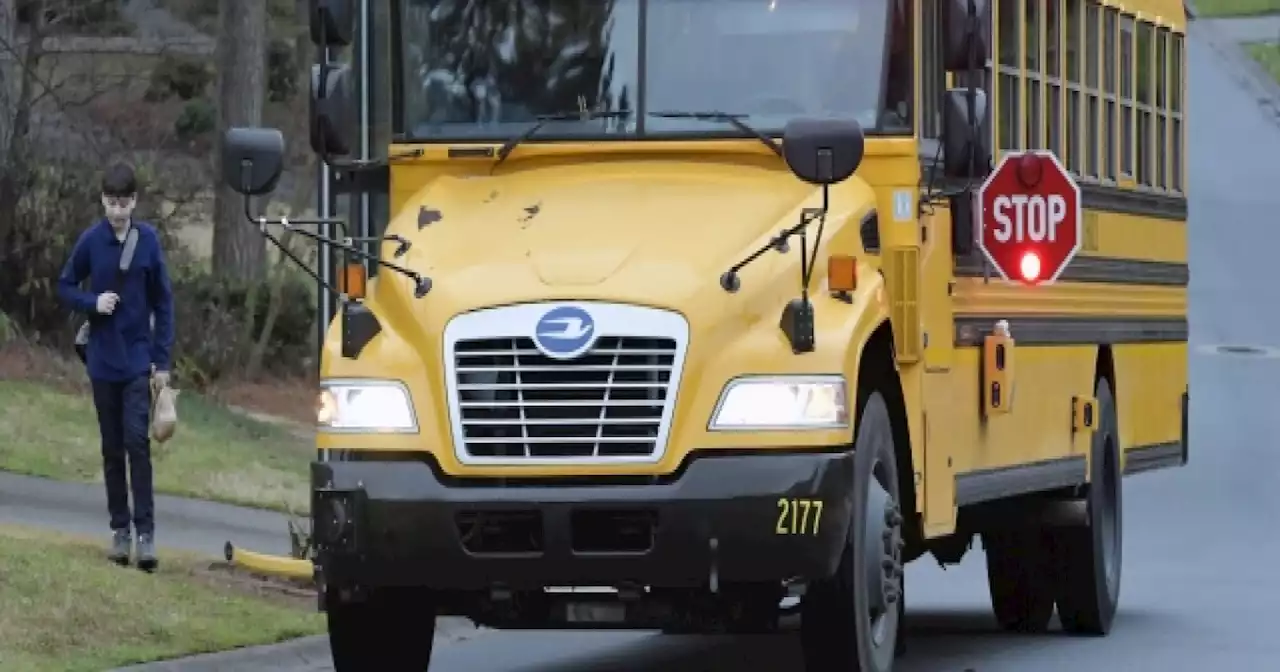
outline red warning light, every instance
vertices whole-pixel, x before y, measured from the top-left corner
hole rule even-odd
[[[1027,189],[1033,189],[1037,187],[1043,178],[1044,172],[1044,159],[1039,155],[1032,153],[1028,153],[1021,156],[1018,162],[1016,173],[1019,182]]]
[[[1041,261],[1039,255],[1032,251],[1028,251],[1023,254],[1020,261],[1019,268],[1022,278],[1026,282],[1034,282],[1039,279],[1041,272]]]

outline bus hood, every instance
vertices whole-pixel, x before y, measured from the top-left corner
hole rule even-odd
[[[398,262],[431,278],[434,287],[426,300],[435,315],[451,315],[486,306],[556,299],[620,301],[688,311],[698,292],[718,289],[719,276],[783,228],[794,224],[800,208],[820,203],[820,191],[779,166],[648,159],[592,162],[525,168],[504,176],[440,177],[410,198],[388,231],[408,238],[413,246]],[[744,271],[744,284],[798,264],[798,243],[790,254],[767,254]],[[856,177],[832,190],[834,216],[840,202],[859,210],[871,206],[872,191]],[[826,239],[838,228],[838,216],[826,225]],[[798,291],[798,270],[786,289]],[[739,300],[752,294],[746,286]]]

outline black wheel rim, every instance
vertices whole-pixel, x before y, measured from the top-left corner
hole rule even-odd
[[[897,485],[883,461],[877,460],[872,469],[873,480],[868,485],[866,499],[866,561],[875,563],[874,568],[868,568],[868,574],[875,573],[879,580],[866,588],[871,591],[867,614],[870,652],[877,660],[894,655],[899,612],[898,602],[901,598],[902,564],[901,556],[902,540],[901,528],[902,520],[897,504]]]

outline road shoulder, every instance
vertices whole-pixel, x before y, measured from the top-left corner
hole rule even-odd
[[[259,646],[174,660],[120,668],[111,672],[224,672],[228,670],[271,670],[275,672],[326,672],[332,669],[326,635],[303,638],[278,644]],[[476,628],[469,620],[451,617],[438,619],[435,640],[435,647],[463,642],[485,634],[491,631]]]
[[[1260,109],[1273,123],[1280,126],[1280,85],[1263,66],[1250,56],[1244,44],[1269,40],[1280,40],[1280,15],[1255,17],[1210,19],[1198,19],[1191,23],[1189,30],[1201,38],[1227,65],[1223,72],[1228,73],[1256,100]],[[1189,82],[1189,87],[1194,88],[1194,79]]]

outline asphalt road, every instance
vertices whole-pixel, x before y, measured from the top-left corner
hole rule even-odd
[[[1280,667],[1280,639],[1274,636],[1273,604],[1280,593],[1280,577],[1271,565],[1280,551],[1280,535],[1271,530],[1280,512],[1280,445],[1280,416],[1274,404],[1280,393],[1280,282],[1272,275],[1280,252],[1280,134],[1275,107],[1259,103],[1266,90],[1244,81],[1238,56],[1216,45],[1204,25],[1195,25],[1190,45],[1191,317],[1192,460],[1187,468],[1143,475],[1125,481],[1125,561],[1121,609],[1110,638],[1077,640],[1057,633],[1031,637],[1006,635],[997,630],[988,605],[982,552],[973,550],[963,563],[944,572],[926,558],[908,568],[908,653],[897,668],[902,672],[998,672],[1159,669],[1169,672],[1211,669],[1258,670]],[[645,633],[521,633],[472,631],[471,637],[439,645],[432,669],[439,672],[738,672],[743,669],[801,672],[794,635],[749,638],[667,637]],[[259,669],[281,672],[328,671],[322,640],[312,640],[269,662],[163,667],[168,670]],[[1255,355],[1217,354],[1218,345],[1254,346]],[[8,517],[0,500],[0,519]]]

